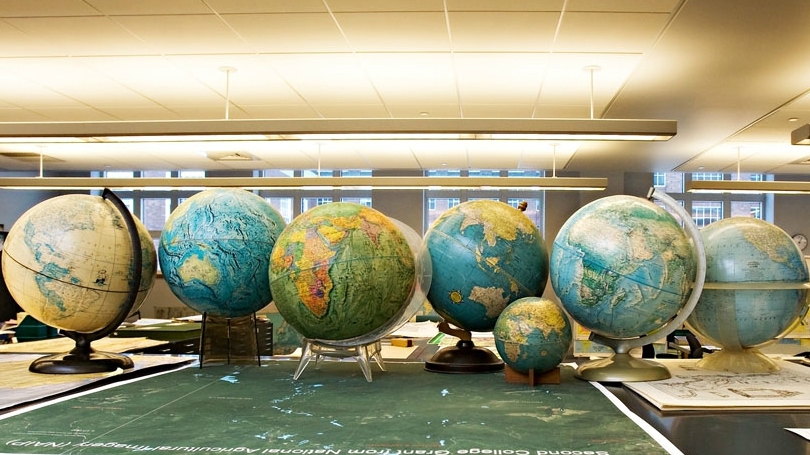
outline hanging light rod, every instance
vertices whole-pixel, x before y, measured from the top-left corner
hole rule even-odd
[[[697,193],[723,193],[746,194],[810,194],[810,181],[755,181],[733,180],[711,181],[713,180],[694,180],[686,183],[686,192]]]
[[[84,177],[0,177],[0,189],[57,190],[100,190],[106,188],[121,190],[201,190],[209,188],[241,188],[249,190],[312,190],[427,189],[512,190],[527,190],[531,191],[552,190],[594,191],[603,190],[608,186],[606,178],[551,177],[381,177],[216,177],[194,178],[118,178]]]
[[[94,142],[151,141],[158,142],[192,140],[309,140],[417,139],[456,139],[572,140],[651,141],[668,140],[677,133],[676,120],[594,119],[442,119],[418,118],[390,119],[317,119],[273,119],[88,122],[44,122],[0,123],[0,143],[24,142],[35,143],[90,141]]]

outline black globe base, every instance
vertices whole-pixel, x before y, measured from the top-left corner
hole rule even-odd
[[[491,350],[484,348],[476,347],[471,340],[459,340],[455,347],[450,347],[442,349],[432,356],[431,359],[425,362],[425,370],[430,372],[447,373],[486,373],[502,371],[504,368],[504,362],[495,355]]]
[[[93,350],[85,338],[79,338],[75,348],[69,352],[41,357],[33,361],[29,366],[29,372],[48,374],[80,374],[112,372],[119,369],[126,370],[134,367],[134,363],[130,357],[116,353],[97,351]]]

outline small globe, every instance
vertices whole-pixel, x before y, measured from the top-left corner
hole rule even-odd
[[[151,289],[156,275],[156,260],[154,246],[146,228],[136,219],[136,225],[140,239],[142,263],[141,277],[135,302],[131,306],[128,298],[133,272],[132,242],[121,214],[111,202],[98,196],[73,194],[55,197],[41,202],[24,213],[12,226],[3,245],[2,264],[3,276],[11,294],[23,310],[39,321],[62,330],[90,334],[122,321],[125,316],[138,308]]]
[[[158,251],[159,263],[167,284],[175,296],[193,310],[210,316],[232,318],[249,315],[269,304],[272,300],[267,271],[273,246],[286,224],[281,215],[261,197],[242,189],[209,189],[196,194],[179,205],[168,218],[161,236]]]
[[[541,373],[553,369],[562,361],[572,344],[572,328],[567,316],[557,304],[548,299],[540,297],[525,297],[515,301],[506,307],[497,319],[493,332],[496,349],[505,363],[518,372],[527,373],[531,370]]]
[[[491,331],[499,315],[508,304],[520,298],[542,294],[548,277],[548,254],[542,235],[532,221],[519,210],[501,202],[489,200],[475,200],[460,204],[446,211],[434,222],[425,235],[425,241],[430,254],[433,270],[433,276],[428,298],[435,311],[447,321],[463,329],[474,331]]]
[[[763,220],[747,217],[731,217],[712,223],[701,230],[707,260],[706,283],[697,305],[686,321],[697,334],[722,347],[722,352],[706,355],[700,366],[710,369],[746,372],[770,371],[777,368],[755,350],[777,340],[797,324],[807,309],[808,268],[803,255],[790,236],[780,228]],[[746,356],[733,355],[746,351],[752,351]]]
[[[584,206],[566,221],[554,241],[551,257],[551,281],[554,290],[570,317],[586,328],[605,337],[619,339],[640,337],[660,329],[676,316],[687,302],[696,273],[696,260],[690,240],[675,218],[653,202],[633,196],[617,195],[599,199]]]
[[[282,317],[303,336],[310,339],[343,341],[365,337],[396,318],[412,298],[416,279],[415,257],[405,237],[393,222],[377,210],[360,204],[345,202],[337,202],[317,206],[298,216],[281,233],[272,252],[269,273],[270,285],[276,306]]]

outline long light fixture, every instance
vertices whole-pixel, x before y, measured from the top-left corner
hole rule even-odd
[[[112,178],[90,177],[0,177],[0,189],[59,190],[100,190],[106,188],[121,190],[200,190],[210,188],[241,188],[251,190],[330,190],[419,189],[516,190],[560,190],[593,191],[604,190],[607,186],[607,178],[557,177],[397,177],[381,176],[377,177],[216,177],[196,178]]]
[[[695,193],[721,193],[744,194],[810,194],[810,182],[802,181],[757,181],[735,180],[722,180],[718,181],[710,180],[694,180],[686,183],[686,192]]]
[[[791,132],[791,145],[810,145],[810,124],[805,124]]]
[[[476,140],[498,139],[529,140],[557,140],[658,141],[671,139],[677,133],[677,122],[673,120],[599,119],[447,119],[412,118],[402,119],[273,119],[90,122],[44,122],[0,123],[0,143],[9,142],[43,143],[87,141],[98,142],[114,142],[131,141],[150,142],[222,140],[275,140],[294,141],[298,140],[429,139]]]

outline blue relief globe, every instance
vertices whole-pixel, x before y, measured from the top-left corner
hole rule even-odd
[[[122,322],[126,315],[136,311],[152,288],[157,266],[154,246],[147,230],[140,221],[134,219],[141,246],[141,277],[134,303],[128,298],[134,275],[133,243],[120,212],[110,201],[99,196],[72,194],[55,197],[39,203],[24,213],[12,226],[3,245],[2,263],[3,277],[11,295],[24,311],[45,324],[66,331],[90,334]]]
[[[696,260],[689,237],[674,216],[648,199],[625,195],[618,195],[602,198],[585,205],[566,221],[554,241],[551,256],[551,280],[553,288],[563,307],[574,320],[586,328],[605,337],[619,339],[640,337],[657,331],[674,318],[687,303],[696,274]]]
[[[270,286],[278,312],[292,327],[307,339],[333,341],[343,344],[365,344],[385,336],[380,331],[395,323],[411,302],[417,285],[418,273],[415,254],[406,237],[395,222],[379,211],[364,205],[348,202],[335,202],[314,207],[295,218],[280,235],[272,252],[269,270]]]
[[[688,326],[700,336],[723,349],[705,356],[697,365],[709,370],[740,372],[771,372],[780,369],[777,364],[761,353],[758,349],[779,339],[798,324],[807,311],[808,268],[804,256],[790,236],[780,228],[766,221],[748,217],[731,217],[712,223],[701,229],[701,236],[705,245],[707,269],[704,289],[695,308],[687,320]]]
[[[424,239],[431,258],[433,273],[428,299],[438,315],[459,328],[471,331],[492,331],[501,312],[512,302],[523,297],[537,296],[543,293],[548,277],[548,254],[544,240],[536,225],[521,211],[502,202],[490,200],[473,200],[457,205],[444,212],[429,228]]]
[[[524,297],[508,305],[498,317],[493,332],[496,349],[504,362],[517,372],[526,373],[532,370],[539,373],[550,371],[559,365],[566,355],[572,344],[572,327],[567,315],[555,302],[543,297]]]
[[[282,216],[266,201],[256,194],[240,189],[209,189],[196,194],[179,205],[168,218],[161,235],[158,250],[158,257],[162,273],[169,288],[176,297],[193,310],[210,316],[232,318],[250,315],[269,304],[272,299],[267,271],[273,246],[286,224]]]

